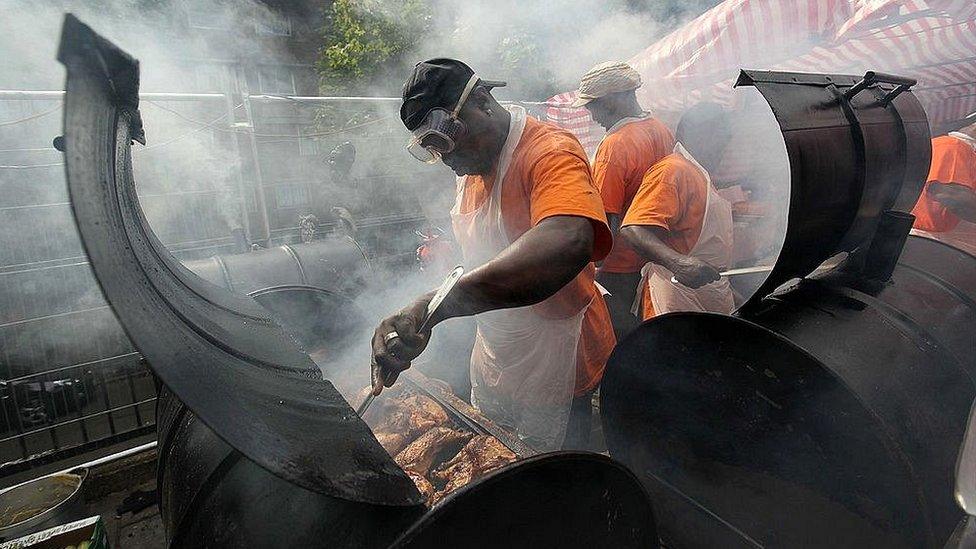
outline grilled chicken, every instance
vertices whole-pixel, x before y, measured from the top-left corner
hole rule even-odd
[[[374,435],[390,456],[396,456],[407,444],[409,440],[406,434],[396,433],[379,432]]]
[[[404,434],[407,438],[411,439],[435,427],[447,426],[451,424],[450,420],[443,408],[432,399],[426,396],[418,394],[409,394],[402,397],[391,398],[384,402],[382,423],[376,427],[375,432]]]
[[[407,475],[409,476],[423,496],[429,503],[435,495],[436,491],[435,487],[422,475],[414,472],[410,470],[406,470]]]
[[[443,489],[434,496],[432,504],[439,501],[448,494],[491,471],[509,463],[516,461],[516,455],[495,438],[487,435],[480,435],[472,438],[458,453],[455,457],[443,464],[430,474],[431,480],[438,484],[445,483]]]
[[[517,456],[495,438],[487,435],[474,436],[470,433],[453,429],[453,423],[444,409],[433,398],[408,390],[402,390],[384,399],[381,405],[370,411],[369,418],[380,422],[373,428],[377,439],[412,480],[431,505],[437,503],[450,493],[493,470],[517,460]]]
[[[406,422],[407,432],[412,435],[417,435],[434,428],[450,425],[450,421],[444,409],[432,399],[423,395],[415,394],[409,396],[402,401],[406,412]]]
[[[405,470],[426,476],[434,462],[438,457],[451,455],[470,438],[470,434],[443,427],[436,427],[428,431],[412,442],[393,459]]]

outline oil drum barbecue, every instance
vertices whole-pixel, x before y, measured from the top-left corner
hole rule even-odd
[[[97,281],[120,322],[159,380],[158,435],[160,508],[171,547],[395,547],[407,549],[449,544],[471,547],[538,547],[542,539],[565,548],[658,546],[650,498],[636,477],[619,463],[598,454],[563,452],[536,455],[501,467],[452,492],[439,494],[437,506],[428,508],[412,477],[383,448],[373,433],[311,359],[299,343],[258,300],[206,282],[181,265],[154,236],[140,208],[132,175],[130,145],[147,141],[138,108],[139,63],[69,14],[65,19],[58,56],[67,69],[64,120],[65,161],[72,211]],[[432,388],[418,375],[404,389],[431,400],[447,415],[452,429],[469,428],[470,442],[493,445],[488,435],[510,446],[505,451],[524,456],[532,453]],[[439,470],[465,466],[464,455]]]
[[[756,86],[770,105],[784,135],[791,171],[791,199],[785,247],[759,292],[733,316],[692,313],[668,314],[646,322],[619,344],[609,362],[602,388],[602,418],[610,455],[629,466],[653,493],[664,543],[676,547],[942,547],[963,514],[953,500],[954,468],[976,387],[976,258],[939,242],[908,235],[914,218],[907,214],[917,199],[928,170],[930,146],[927,119],[905,78],[868,72],[864,77],[743,71],[738,84]],[[811,275],[820,265],[842,252],[846,259]]]
[[[444,498],[450,491],[503,465],[538,453],[513,434],[493,423],[443,384],[429,379],[419,371],[424,366],[421,360],[414,368],[404,373],[398,385],[385,391],[363,417],[385,449],[411,477],[431,504]],[[299,285],[280,285],[251,292],[252,297],[264,306],[316,361],[327,378],[332,379],[344,394],[355,395],[354,402],[360,399],[367,388],[356,391],[355,380],[343,380],[343,369],[332,362],[335,349],[354,344],[349,338],[362,335],[367,327],[366,319],[351,301],[334,292],[319,288]],[[441,471],[435,470],[438,465],[450,466]],[[437,472],[437,480],[429,478]]]

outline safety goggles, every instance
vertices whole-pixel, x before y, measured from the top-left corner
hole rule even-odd
[[[442,156],[454,150],[458,141],[466,134],[466,128],[463,122],[459,119],[458,115],[466,100],[479,81],[478,75],[472,75],[463,90],[452,112],[442,108],[435,108],[428,112],[424,120],[413,132],[413,137],[407,146],[407,150],[417,159],[428,164],[434,164],[441,160]]]

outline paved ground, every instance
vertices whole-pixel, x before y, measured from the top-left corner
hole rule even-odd
[[[151,481],[135,487],[108,494],[103,498],[90,503],[89,510],[91,515],[100,514],[105,522],[110,543],[112,549],[162,549],[166,547],[165,536],[157,505],[155,504],[135,514],[127,513],[121,516],[116,516],[116,510],[125,498],[134,490],[141,490],[150,491],[155,489],[155,481]]]
[[[90,471],[82,491],[84,507],[77,516],[63,517],[62,523],[97,515],[101,516],[106,526],[109,541],[112,549],[162,549],[166,547],[165,536],[154,492],[156,463],[155,449],[100,466]],[[19,474],[14,478],[4,478],[4,484],[8,485],[38,477],[48,473],[68,467],[71,463],[63,462]],[[133,494],[142,495],[142,500],[149,503],[131,511],[120,509]],[[72,462],[79,463],[98,456],[77,456]]]

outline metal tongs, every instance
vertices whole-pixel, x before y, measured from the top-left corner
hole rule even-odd
[[[775,266],[773,265],[761,265],[751,267],[731,269],[718,273],[722,277],[750,274],[755,274],[767,272],[771,272]],[[842,253],[828,261],[810,272],[811,275],[825,271],[834,268],[839,264],[841,259],[846,258],[848,254]],[[670,280],[672,284],[680,284],[676,277],[672,276]]]
[[[759,266],[727,270],[719,273],[721,277],[767,272],[771,272],[774,266],[771,265],[767,266]],[[679,282],[675,276],[671,276],[670,280],[672,284],[679,284]]]
[[[456,266],[448,275],[437,290],[428,305],[420,326],[417,332],[422,332],[426,327],[433,315],[447,296],[455,286],[464,272],[463,266]],[[369,393],[356,410],[357,414],[362,418],[377,396],[373,394],[371,385]],[[397,337],[395,335],[385,342],[388,344]]]

